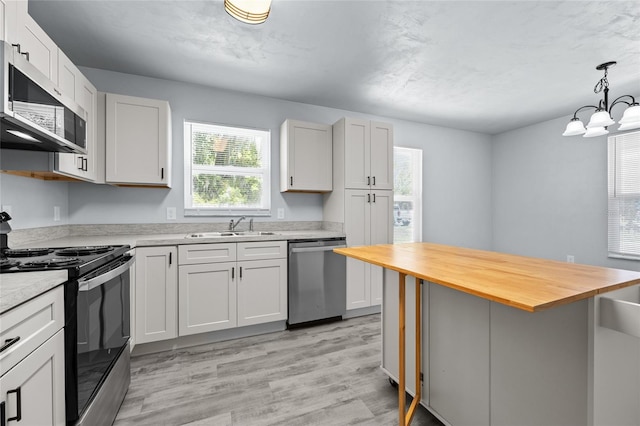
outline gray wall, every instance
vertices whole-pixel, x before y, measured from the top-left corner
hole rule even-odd
[[[424,240],[487,249],[491,248],[491,136],[347,111],[215,89],[208,87],[118,73],[84,67],[82,71],[100,91],[169,100],[172,111],[173,146],[173,165],[172,189],[134,188],[123,188],[85,183],[69,183],[65,194],[68,198],[68,223],[77,224],[106,223],[166,223],[166,207],[177,206],[178,222],[207,222],[228,221],[228,219],[183,217],[183,123],[185,119],[267,129],[271,129],[272,143],[272,205],[273,217],[255,219],[273,221],[278,208],[285,208],[285,220],[306,221],[322,221],[322,196],[318,194],[280,194],[279,189],[279,126],[286,118],[290,118],[331,124],[345,116],[366,118],[390,122],[394,125],[395,145],[423,149]],[[33,218],[27,211],[12,221],[15,229],[50,225],[49,221]],[[53,183],[45,182],[40,185],[30,184],[28,196],[33,199],[41,198]],[[5,185],[3,180],[2,187],[3,193],[2,200],[17,197],[16,184]]]
[[[569,118],[560,118],[497,135],[493,141],[493,249],[498,251],[565,261],[568,255],[575,255],[575,262],[623,269],[640,270],[640,262],[607,258],[607,137],[586,138],[561,136]]]
[[[69,191],[67,182],[54,182],[15,176],[6,174],[0,174],[0,203],[3,209],[10,205],[12,219],[10,223],[13,229],[20,229],[68,224]],[[54,221],[54,206],[60,206],[60,221]],[[16,154],[22,155],[23,151],[15,151],[8,155]],[[5,150],[0,150],[0,156],[5,157]],[[23,153],[29,156],[31,153]]]

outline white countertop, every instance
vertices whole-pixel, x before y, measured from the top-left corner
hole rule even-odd
[[[64,247],[94,245],[129,245],[133,248],[148,246],[163,246],[187,244],[219,243],[226,242],[270,241],[283,240],[318,239],[333,238],[344,238],[345,234],[341,232],[318,230],[303,231],[297,230],[295,231],[274,231],[274,235],[247,235],[224,237],[198,238],[186,238],[187,234],[133,234],[90,236],[70,236],[27,244],[23,247]],[[20,245],[14,248],[21,248]]]
[[[56,270],[39,272],[35,271],[15,273],[10,273],[0,274],[0,314],[5,312],[67,281],[68,275],[67,271]]]
[[[344,238],[344,233],[340,232],[320,230],[297,230],[293,231],[274,231],[274,235],[249,235],[202,238],[186,238],[188,234],[126,234],[68,236],[54,239],[42,240],[32,244],[18,245],[12,248],[35,247],[63,247],[103,245],[128,245],[134,248],[138,247],[167,246],[187,244],[199,244],[237,242],[289,240]],[[67,281],[67,271],[46,271],[44,272],[25,272],[0,274],[0,314],[19,305]]]

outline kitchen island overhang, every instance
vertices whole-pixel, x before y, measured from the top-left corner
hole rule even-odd
[[[424,387],[421,403],[447,424],[561,424],[592,425],[602,424],[598,419],[607,412],[607,398],[601,398],[600,382],[607,380],[596,370],[616,354],[603,355],[608,349],[597,342],[606,331],[600,330],[598,302],[601,295],[607,293],[630,299],[631,321],[640,321],[640,272],[573,264],[501,253],[426,243],[339,248],[337,253],[385,267],[383,314],[383,368],[394,378],[393,367],[399,370],[400,423],[406,422],[412,413],[404,414],[404,346],[403,341],[404,318],[399,320],[404,309],[403,292],[411,297],[415,287],[407,276],[426,281],[416,310],[421,311],[422,343],[416,346],[416,359],[425,366],[424,381],[417,393]],[[637,384],[631,378],[627,394],[640,394],[640,361],[631,366],[631,376],[639,379]],[[640,339],[609,330],[624,337],[623,347],[631,346],[631,353],[640,352]],[[640,425],[640,408],[626,417]],[[468,383],[455,384],[456,375],[451,370],[458,370]],[[476,408],[473,417],[460,406],[467,403]],[[474,389],[480,396],[474,399],[465,398],[468,389]],[[451,334],[469,336],[469,342],[450,338]],[[392,368],[384,364],[393,358]],[[390,350],[390,339],[397,346]],[[456,394],[457,401],[446,401]],[[390,338],[393,332],[398,333],[397,339]]]

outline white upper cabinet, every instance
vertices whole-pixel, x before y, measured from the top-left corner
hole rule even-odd
[[[0,39],[13,44],[16,36],[16,27],[17,11],[16,2],[12,0],[0,0]]]
[[[44,31],[28,13],[28,6],[27,1],[16,1],[15,6],[17,7],[16,18],[16,35],[15,39],[11,41],[28,60],[50,80],[55,83],[58,81],[57,75],[58,71],[58,48],[55,43]]]
[[[332,190],[332,126],[287,119],[281,124],[280,143],[281,160],[280,165],[280,181],[281,192],[291,191],[308,192],[327,192]]]
[[[170,108],[168,102],[160,100],[149,99],[113,94],[108,93],[106,97],[106,183],[140,186],[154,186],[171,187],[171,125]]]
[[[97,90],[91,83],[77,68],[63,52],[58,50],[58,80],[57,84],[64,96],[74,101],[85,111],[86,131],[86,142],[87,154],[56,153],[54,166],[57,173],[83,180],[92,182],[96,180],[97,144]]]
[[[334,138],[338,136],[345,141],[344,150],[345,171],[344,184],[345,188],[356,189],[393,189],[393,130],[390,124],[350,118],[344,118],[334,125],[334,133],[339,132]]]

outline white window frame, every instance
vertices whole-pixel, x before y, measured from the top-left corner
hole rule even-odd
[[[631,224],[627,223],[623,224],[623,217],[622,210],[637,209],[640,204],[640,132],[633,132],[608,137],[608,257],[635,260],[640,260],[640,212],[636,212],[636,218]],[[623,228],[627,228],[627,233],[623,234]],[[634,227],[638,227],[638,231],[634,233]]]
[[[188,120],[184,120],[184,216],[271,216],[271,130],[234,126]],[[215,131],[252,136],[258,136],[266,138],[261,145],[262,157],[266,159],[261,168],[248,170],[244,168],[225,166],[194,166],[192,162],[192,143],[191,134],[193,126],[208,127]],[[205,207],[193,205],[192,186],[192,177],[195,169],[229,175],[261,175],[263,182],[263,189],[261,206],[256,208],[242,208],[231,206],[217,206]]]

